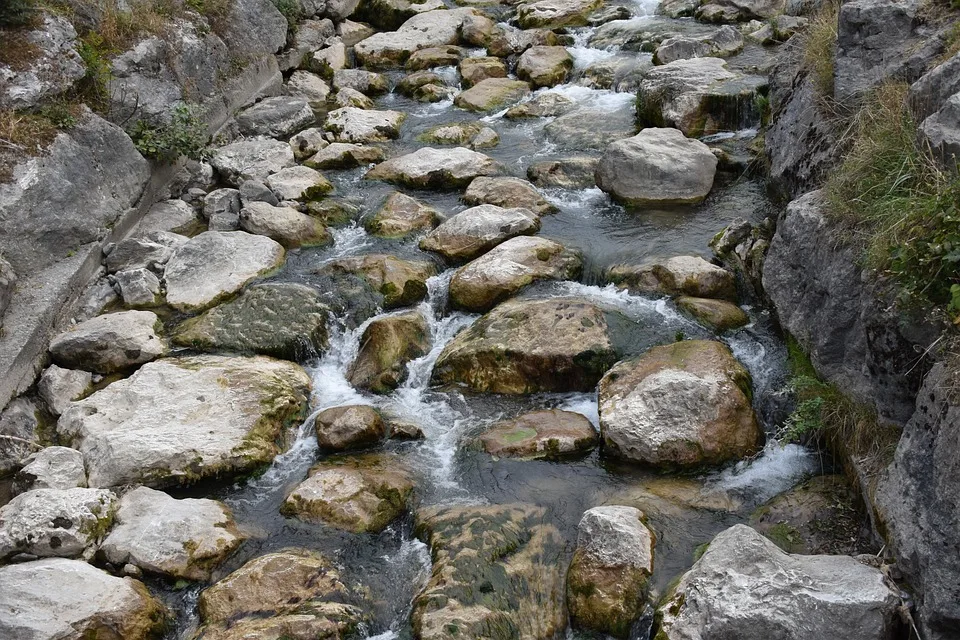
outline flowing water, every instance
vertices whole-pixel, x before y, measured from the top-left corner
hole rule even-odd
[[[376,396],[355,390],[345,378],[366,325],[381,314],[341,315],[331,327],[330,347],[319,359],[306,363],[313,380],[311,414],[342,404],[368,404],[422,427],[424,441],[386,443],[416,471],[418,504],[531,502],[548,508],[549,517],[567,539],[571,554],[578,522],[585,509],[605,503],[635,504],[645,510],[658,539],[653,587],[658,592],[691,564],[696,547],[733,523],[745,521],[756,505],[820,470],[815,453],[796,445],[783,446],[771,439],[757,458],[701,476],[669,477],[605,460],[596,452],[577,460],[558,462],[495,459],[470,446],[472,439],[493,422],[538,408],[555,407],[581,413],[597,425],[597,399],[594,393],[540,394],[526,397],[472,396],[430,389],[429,380],[433,365],[446,343],[480,316],[449,311],[446,298],[451,269],[429,280],[429,296],[419,307],[428,320],[433,346],[428,354],[410,363],[406,383],[388,396]],[[757,222],[773,212],[760,181],[744,176],[721,175],[710,197],[702,205],[664,210],[626,211],[597,189],[544,191],[560,212],[543,217],[541,235],[582,250],[586,264],[582,281],[538,285],[522,293],[527,298],[580,296],[607,310],[621,351],[628,356],[678,337],[709,337],[709,332],[679,313],[671,301],[635,296],[602,284],[600,273],[611,264],[679,254],[709,255],[707,240],[736,217]],[[395,523],[380,534],[355,535],[281,516],[278,509],[287,493],[306,477],[309,468],[321,458],[308,420],[291,436],[292,444],[262,476],[243,484],[215,489],[215,496],[229,504],[250,539],[214,577],[222,577],[256,555],[290,546],[318,549],[335,561],[347,578],[355,578],[370,588],[375,608],[364,633],[377,640],[409,636],[410,601],[429,576],[430,558],[425,545],[413,537],[411,517]],[[768,435],[782,422],[786,352],[766,309],[748,308],[752,320],[747,327],[722,337],[753,375],[756,410]],[[357,223],[335,230],[333,247],[292,252],[284,269],[272,279],[328,285],[312,274],[325,263],[338,257],[385,252],[408,258],[431,259],[417,249],[417,238],[393,242],[368,236]],[[599,150],[563,148],[543,131],[550,118],[511,122],[500,113],[481,117],[502,137],[498,147],[485,151],[521,178],[533,162],[573,155],[599,155]],[[579,77],[589,65],[617,56],[618,50],[590,48],[591,27],[574,30],[575,73],[569,84],[553,89],[594,110],[632,113],[635,95],[579,86]],[[389,145],[394,155],[420,147],[416,136],[435,125],[481,118],[453,107],[452,101],[421,105],[392,92],[378,100],[378,107],[408,112],[401,139]],[[361,180],[365,169],[325,172],[337,187],[337,196],[359,205],[364,212],[375,209],[391,187]],[[189,638],[195,629],[198,586],[178,590],[155,584],[180,616],[172,638]],[[456,194],[416,193],[417,197],[449,216],[465,208]],[[647,0],[627,4],[639,21],[651,19],[658,3]],[[755,129],[714,136],[711,142],[743,140],[746,145]],[[452,67],[439,72],[456,81]]]

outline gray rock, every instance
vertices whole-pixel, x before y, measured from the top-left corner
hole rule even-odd
[[[685,137],[680,131],[670,128],[647,128],[634,137],[612,143],[604,152],[596,171],[596,184],[618,201],[631,206],[651,206],[700,203],[712,189],[717,163],[716,157],[703,142]]]
[[[374,146],[365,146],[356,144],[335,142],[322,149],[305,161],[304,165],[318,169],[348,169],[377,163],[385,160],[385,152],[381,148]]]
[[[956,621],[960,619],[960,601],[956,596],[960,557],[942,552],[958,543],[960,500],[958,488],[957,424],[960,424],[960,411],[950,392],[953,374],[947,365],[938,364],[931,370],[917,396],[916,411],[905,427],[892,463],[882,474],[876,492],[876,504],[899,568],[903,573],[917,600],[915,619],[924,637],[936,640],[948,640],[955,635]]]
[[[53,14],[44,14],[42,27],[18,34],[22,42],[10,42],[10,47],[32,48],[24,67],[12,68],[8,65],[0,63],[0,109],[20,109],[31,108],[70,89],[74,83],[84,76],[85,66],[76,48],[77,32],[66,18]],[[10,31],[7,36],[13,38],[15,32]]]
[[[191,580],[209,581],[211,572],[246,539],[238,530],[229,509],[220,502],[206,499],[175,499],[162,492],[145,487],[140,487],[122,496],[117,509],[114,526],[101,545],[100,550],[108,561],[116,565],[132,564],[149,573]]]
[[[516,119],[534,117],[551,117],[563,115],[577,108],[576,102],[562,94],[551,92],[537,94],[531,99],[508,109],[503,116],[509,119]]]
[[[251,136],[266,136],[276,138],[285,138],[311,125],[316,121],[312,108],[305,98],[296,96],[277,96],[266,98],[236,115],[236,120],[243,134]]]
[[[339,38],[346,47],[352,47],[361,41],[376,33],[376,29],[363,22],[358,22],[351,20],[344,20],[338,24],[337,29]]]
[[[189,242],[178,248],[168,263],[164,275],[167,291],[167,302],[175,308],[184,311],[200,311],[212,305],[240,290],[246,283],[260,275],[279,266],[283,262],[284,252],[282,246],[267,237],[249,234],[241,231],[231,232],[217,232],[209,231],[192,238]]]
[[[478,443],[486,452],[496,457],[509,457],[525,459],[546,459],[559,460],[570,457],[581,456],[597,447],[599,440],[596,430],[590,421],[580,413],[552,409],[528,412],[514,418],[496,423],[478,437]]]
[[[653,16],[638,20],[614,21],[598,27],[588,41],[592,48],[620,48],[631,51],[653,51],[665,39],[676,36],[695,37],[705,37],[716,31],[716,27],[686,20],[676,20],[658,16]]]
[[[653,65],[652,59],[647,56],[638,56],[628,53],[616,54],[610,58],[596,61],[583,70],[577,81],[578,85],[599,89],[608,89],[621,93],[635,93],[644,75]]]
[[[539,45],[552,46],[560,44],[559,38],[553,31],[546,29],[518,29],[508,24],[498,23],[490,35],[488,42],[484,45],[487,49],[489,55],[505,58],[521,54],[531,47]]]
[[[634,507],[612,505],[595,507],[585,512],[578,526],[577,545],[567,578],[567,601],[574,626],[622,637],[628,637],[631,626],[642,612],[648,580],[653,571],[655,535],[643,522],[644,514]]]
[[[166,353],[168,347],[156,332],[161,326],[159,318],[151,311],[124,311],[96,317],[78,324],[52,339],[49,348],[53,360],[58,364],[67,368],[80,369],[103,374],[111,374],[155,359]]]
[[[272,283],[248,287],[236,300],[219,305],[196,318],[185,321],[172,336],[173,343],[202,351],[229,351],[245,354],[257,353],[292,360],[301,360],[324,351],[327,345],[327,325],[328,311],[317,291],[305,285],[290,283]]]
[[[176,248],[188,241],[188,237],[165,231],[154,231],[135,237],[122,240],[111,248],[105,259],[105,264],[108,273],[143,268],[147,268],[157,272],[161,272]]]
[[[355,54],[359,63],[368,68],[387,68],[403,65],[416,50],[458,43],[459,29],[465,19],[475,13],[475,9],[461,8],[459,9],[430,11],[411,17],[397,31],[374,34],[355,45]]]
[[[293,73],[287,82],[288,89],[292,95],[306,99],[311,107],[315,112],[324,110],[331,91],[330,86],[318,75],[307,71],[299,70]]]
[[[5,475],[17,469],[22,465],[22,461],[34,452],[41,449],[39,427],[39,412],[37,407],[30,399],[23,397],[19,397],[10,402],[0,415],[0,474]]]
[[[289,143],[296,159],[301,161],[315,154],[329,145],[321,128],[311,128],[300,132],[291,137]]]
[[[419,246],[423,250],[436,252],[453,261],[466,261],[477,257],[509,239],[521,235],[532,235],[540,229],[540,221],[536,214],[527,209],[517,208],[507,209],[493,205],[486,204],[467,209],[448,219],[422,239]]]
[[[58,416],[66,409],[70,402],[81,398],[92,389],[93,382],[91,373],[83,370],[62,368],[56,365],[50,365],[41,375],[38,385],[38,394],[52,415]]]
[[[282,72],[302,66],[306,54],[311,53],[321,48],[327,39],[334,36],[336,32],[335,24],[329,19],[318,20],[308,19],[299,21],[293,35],[293,43],[277,58]],[[321,10],[325,3],[324,0],[299,0],[304,7],[303,15],[308,17],[317,13],[314,5],[319,3]]]
[[[598,0],[536,0],[531,2],[521,2],[517,8],[517,22],[522,29],[536,28],[555,29],[563,27],[585,26],[588,22],[588,15],[603,3]]]
[[[699,0],[664,0],[657,9],[657,13],[673,18],[692,17],[696,9],[699,4]]]
[[[390,31],[398,29],[410,18],[420,13],[447,8],[442,0],[361,0],[357,9],[353,15],[354,18],[367,22],[381,30]]]
[[[534,88],[549,87],[565,83],[573,68],[573,58],[563,46],[534,46],[524,52],[517,61],[516,72],[520,79],[529,81]]]
[[[791,640],[826,635],[861,640],[891,640],[898,636],[900,598],[880,570],[866,565],[849,556],[815,556],[789,555],[747,525],[735,525],[715,537],[701,558],[681,579],[668,598],[657,608],[664,640],[698,639],[704,633],[751,640],[776,637]]]
[[[744,39],[740,32],[732,26],[723,26],[709,36],[701,38],[695,38],[680,36],[671,37],[661,42],[654,55],[654,60],[659,64],[667,64],[676,60],[683,59],[707,57],[728,57],[740,52],[744,46]]]
[[[86,110],[68,132],[61,132],[42,155],[26,158],[13,169],[12,179],[0,186],[0,249],[21,279],[26,274],[36,273],[62,259],[81,245],[99,240],[121,216],[135,205],[150,175],[149,166],[122,130]],[[92,185],[110,185],[110,188],[96,188]]]
[[[347,107],[353,107],[361,109],[374,109],[375,106],[373,100],[358,91],[349,88],[346,88],[336,93],[331,106],[335,109]]]
[[[325,10],[326,15],[336,22],[342,22],[354,14],[359,4],[360,0],[327,0]]]
[[[387,309],[412,305],[424,299],[427,294],[427,280],[437,272],[433,262],[403,260],[388,254],[365,254],[358,256],[342,258],[330,263],[318,272],[322,274],[350,274],[363,279],[370,288],[383,296],[382,306]]]
[[[271,174],[295,164],[294,155],[288,143],[268,138],[259,137],[234,142],[215,150],[212,155],[210,161],[227,184],[237,187],[247,180],[263,181]]]
[[[941,109],[951,97],[960,91],[960,52],[925,74],[910,86],[908,99],[912,110],[917,120],[921,122]]]
[[[696,13],[698,19],[708,22],[743,22],[756,19],[763,20],[772,18],[782,13],[784,9],[784,0],[709,0],[700,6]]]
[[[15,290],[17,278],[11,265],[0,254],[0,328],[2,328],[3,315],[8,307],[11,299]]]
[[[602,150],[612,143],[635,135],[637,130],[633,109],[626,105],[613,111],[605,109],[582,108],[574,110],[558,117],[547,125],[544,130],[549,139],[563,148],[582,152],[586,150]]]
[[[243,230],[250,233],[271,238],[287,249],[303,246],[314,246],[330,244],[332,238],[321,220],[305,214],[293,208],[285,206],[276,207],[263,202],[251,202],[240,211],[240,225]]]
[[[332,134],[337,142],[357,143],[380,142],[398,138],[400,134],[400,126],[406,116],[403,112],[390,110],[384,111],[369,110],[352,107],[344,107],[330,112],[324,125],[324,129]]]
[[[239,189],[241,204],[242,205],[252,202],[264,202],[274,206],[278,206],[280,201],[269,187],[262,182],[253,180],[248,180],[243,182]]]
[[[274,193],[280,201],[289,201],[305,199],[317,199],[333,191],[334,187],[323,175],[314,169],[304,166],[296,166],[283,169],[267,178],[266,184]]]
[[[31,455],[24,460],[24,465],[14,478],[13,487],[15,495],[38,489],[57,489],[62,490],[87,487],[87,482],[82,453],[74,449],[58,446],[51,446]]]
[[[372,407],[364,405],[350,405],[325,410],[318,414],[314,422],[314,427],[320,449],[327,451],[343,451],[366,448],[378,443],[386,437],[386,427],[378,411]]]
[[[423,314],[417,310],[396,315],[391,315],[373,320],[363,332],[357,356],[350,368],[347,377],[350,382],[355,388],[369,390],[375,393],[388,393],[399,386],[407,377],[407,363],[428,354],[431,346],[431,338],[429,328]]]
[[[960,90],[944,103],[946,104],[940,110],[925,119],[920,126],[920,136],[948,170],[954,168],[960,160]]]
[[[74,637],[120,637],[126,640],[146,640],[163,631],[166,613],[160,602],[153,598],[143,584],[130,578],[115,577],[83,561],[58,558],[52,558],[0,567],[0,636],[22,640],[43,640]]]
[[[567,189],[581,189],[595,186],[595,173],[600,159],[589,157],[572,157],[563,159],[534,163],[529,167],[527,173],[530,180],[536,185],[542,187],[557,187]]]
[[[223,40],[241,46],[242,52],[251,55],[275,53],[286,44],[288,21],[270,0],[234,0],[231,11],[226,21]]]
[[[516,102],[530,93],[530,85],[523,81],[499,77],[491,77],[480,81],[473,86],[457,95],[453,102],[456,106],[469,111],[482,112],[497,110]]]
[[[318,73],[324,78],[328,79],[332,79],[333,74],[338,70],[345,68],[347,64],[347,46],[338,38],[333,38],[327,41],[329,45],[313,53],[309,58],[309,67]]]
[[[544,215],[556,212],[557,208],[548,202],[530,182],[519,178],[511,177],[478,177],[472,181],[462,196],[463,202],[470,205],[490,204],[506,208],[523,208],[531,211],[538,215]]]
[[[279,452],[276,441],[289,422],[300,418],[306,401],[311,379],[297,364],[260,357],[253,358],[198,356],[163,360],[146,364],[129,378],[115,382],[88,397],[72,404],[57,422],[57,435],[83,453],[90,486],[113,486],[134,483],[156,486],[192,483],[207,477],[223,477],[248,472],[270,462]]]
[[[433,47],[419,50],[413,53],[407,61],[405,65],[405,69],[412,71],[429,69],[438,67],[457,66],[461,60],[467,55],[467,51],[461,47],[453,45],[445,45],[447,46]]]
[[[212,191],[204,197],[202,211],[208,222],[208,231],[234,231],[239,229],[239,213],[241,206],[240,191],[232,188],[223,188]]]
[[[145,268],[131,270],[119,271],[114,276],[116,284],[119,288],[121,297],[125,306],[129,308],[141,308],[158,306],[161,302],[162,293],[160,281],[153,272]]]
[[[463,188],[478,176],[488,176],[500,173],[501,166],[489,156],[460,147],[449,149],[437,149],[424,147],[412,153],[390,159],[376,166],[365,175],[365,179],[376,179],[416,188],[443,190]]]
[[[367,231],[375,235],[386,237],[402,237],[421,230],[434,228],[440,220],[440,214],[434,209],[411,197],[399,192],[392,192],[381,207],[365,224]]]
[[[138,232],[143,235],[159,232],[168,232],[178,234],[186,234],[196,231],[199,223],[195,210],[187,203],[179,199],[170,199],[153,205],[141,220],[137,227]]]
[[[79,557],[98,543],[112,522],[116,497],[112,492],[101,489],[73,488],[69,489],[39,489],[18,495],[0,509],[0,558],[6,558],[17,553],[26,553],[43,557]]]
[[[361,69],[341,69],[334,72],[332,84],[334,89],[338,91],[347,88],[354,90],[369,96],[374,96],[381,95],[390,91],[385,77],[377,73]]]
[[[423,102],[436,102],[454,93],[454,89],[448,86],[444,78],[438,74],[430,71],[418,71],[404,77],[396,86],[396,92]]]
[[[579,252],[567,249],[563,245],[545,238],[519,236],[505,241],[458,270],[450,280],[449,291],[450,302],[454,307],[474,312],[485,312],[504,300],[514,295],[528,285],[537,281],[576,279],[582,270],[582,259]]]
[[[458,66],[463,86],[469,87],[489,78],[506,78],[508,74],[505,63],[500,58],[489,56],[487,57],[469,57],[461,60]]]
[[[621,288],[625,288],[635,294],[674,295],[682,295],[705,298],[736,300],[736,284],[734,274],[698,256],[675,256],[664,260],[648,260],[638,265],[630,264],[615,265],[608,270],[607,279]]]
[[[494,34],[497,30],[498,26],[493,20],[486,16],[481,14],[476,14],[465,17],[460,28],[461,38],[464,44],[476,47],[486,47],[490,42]]]

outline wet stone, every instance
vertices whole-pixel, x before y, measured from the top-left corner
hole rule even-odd
[[[599,443],[598,434],[588,419],[581,414],[553,409],[526,413],[516,418],[495,424],[492,428],[479,437],[479,441],[486,452],[499,457],[513,457],[535,459],[540,458],[555,459],[573,455],[583,454],[595,448]]]
[[[720,332],[736,329],[748,324],[749,318],[746,312],[732,302],[712,299],[682,296],[676,299],[677,306],[682,310],[688,313],[705,325],[714,330]]]
[[[456,106],[469,111],[484,112],[496,110],[519,100],[530,93],[530,85],[525,82],[498,77],[491,77],[480,81],[457,96],[453,102]]]
[[[528,176],[532,183],[541,187],[557,187],[567,189],[583,189],[595,186],[595,172],[600,159],[591,157],[571,157],[558,160],[546,161],[533,164],[528,168]]]
[[[360,341],[361,346],[356,358],[349,370],[347,378],[355,388],[369,390],[375,393],[386,393],[398,387],[407,377],[407,363],[424,355],[429,351],[431,344],[430,333],[426,320],[420,312],[409,312],[402,314],[389,316],[375,320],[365,329]]]
[[[540,226],[539,218],[532,212],[526,209],[518,208],[507,209],[493,205],[485,204],[465,210],[446,220],[423,239],[419,245],[421,249],[438,253],[448,260],[458,262],[473,259],[511,238],[521,235],[531,235],[539,230]]]
[[[721,299],[732,301],[736,300],[736,284],[734,274],[697,256],[676,256],[663,260],[656,260],[637,265],[616,265],[610,268],[607,275],[608,281],[632,292],[641,294],[682,295],[704,298]]]
[[[385,423],[377,410],[367,405],[351,405],[328,409],[318,414],[313,422],[318,444],[322,450],[336,452],[370,447],[382,441],[386,435]]]
[[[385,160],[385,153],[381,148],[374,146],[367,146],[356,144],[335,142],[320,150],[303,163],[308,167],[319,169],[349,169],[377,163]]]
[[[383,254],[368,254],[366,255],[336,260],[322,269],[320,273],[346,273],[358,275],[375,291],[383,296],[383,303],[386,308],[393,308],[412,305],[424,298],[427,293],[426,279],[436,274],[436,267],[430,262],[400,260],[394,256]]]
[[[403,237],[418,231],[432,229],[439,223],[440,215],[436,210],[409,196],[398,192],[392,192],[375,214],[365,222],[365,227],[369,233],[383,237]]]
[[[544,215],[556,212],[558,208],[547,201],[531,183],[522,179],[513,177],[479,177],[472,181],[462,196],[463,202],[469,205],[489,204],[505,208],[521,208],[529,210],[538,215]]]

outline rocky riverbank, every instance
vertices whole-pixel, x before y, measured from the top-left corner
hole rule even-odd
[[[0,636],[15,638],[513,638],[537,640],[599,632],[622,638],[907,638],[913,621],[925,639],[953,638],[960,569],[942,549],[956,544],[956,420],[947,367],[928,349],[943,327],[906,318],[850,246],[836,243],[818,186],[838,157],[829,121],[804,107],[815,82],[799,51],[823,9],[814,3],[717,0],[703,3],[554,0],[448,5],[440,0],[298,1],[236,0],[218,14],[204,3],[179,3],[168,30],[139,38],[110,59],[109,106],[83,112],[35,157],[18,158],[0,189],[0,285],[9,339],[26,336],[6,366],[16,371],[0,426]],[[888,76],[915,82],[932,123],[925,130],[948,152],[957,55],[944,61],[949,19],[934,21],[908,1],[858,0],[842,5],[836,49],[836,99],[852,101]],[[856,458],[824,466],[813,442],[790,435],[790,362],[781,327],[809,352],[815,371],[904,431],[893,459],[869,470]],[[0,106],[21,114],[65,94],[79,78],[84,29],[103,29],[108,14],[84,15],[77,0],[73,22],[52,14],[21,30],[41,52],[27,69],[0,64]],[[202,104],[214,137],[199,159],[170,166],[144,159],[131,139],[130,118],[163,132],[182,103]],[[33,286],[56,270],[56,296]],[[29,297],[43,298],[43,313],[25,312]],[[80,280],[90,279],[78,304],[68,304]]]

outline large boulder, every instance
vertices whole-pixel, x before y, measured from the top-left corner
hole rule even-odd
[[[441,10],[446,8],[442,0],[422,0],[418,2],[414,0],[361,0],[356,11],[352,14],[353,19],[365,21],[382,30],[388,31],[398,29],[411,17],[428,11]]]
[[[162,604],[152,596],[143,584],[130,578],[115,577],[82,561],[57,558],[46,559],[0,567],[0,637],[21,640],[51,640],[55,638],[122,638],[126,640],[147,640],[160,637],[164,630],[166,613]]]
[[[52,357],[58,365],[104,374],[118,372],[155,359],[163,355],[168,349],[165,341],[158,336],[157,331],[161,326],[160,319],[151,311],[125,311],[96,317],[78,324],[66,332],[54,337],[49,348]]]
[[[166,284],[168,304],[181,311],[199,311],[214,305],[238,291],[251,280],[280,266],[284,258],[284,249],[280,244],[269,238],[240,231],[230,232],[214,232],[208,231],[200,234],[178,248],[167,264],[164,274]]]
[[[332,237],[321,220],[303,213],[291,207],[272,205],[266,202],[249,202],[241,210],[239,215],[240,225],[244,231],[258,236],[263,236],[275,241],[287,249],[294,249],[303,246],[320,246],[332,243]]]
[[[519,395],[538,392],[592,391],[600,378],[615,361],[617,357],[609,336],[604,312],[594,305],[574,299],[550,299],[546,300],[512,300],[502,303],[454,338],[445,348],[436,362],[432,379],[434,383],[460,385],[472,391]]]
[[[440,214],[433,208],[405,194],[398,192],[392,192],[374,215],[365,222],[365,227],[369,233],[388,238],[404,237],[418,231],[435,228],[440,219]]]
[[[394,455],[371,454],[346,458],[331,458],[312,468],[309,477],[295,488],[286,499],[281,509],[282,513],[302,520],[319,522],[354,533],[379,533],[405,511],[414,489],[410,473]]]
[[[596,171],[596,181],[598,186],[618,201],[631,206],[655,206],[700,203],[712,188],[718,160],[703,142],[685,137],[677,128],[647,128],[634,137],[612,143],[604,152]]]
[[[521,28],[525,29],[536,28],[555,29],[565,27],[584,26],[588,24],[588,15],[603,4],[601,0],[535,0],[520,3],[517,8],[517,21]]]
[[[201,593],[198,602],[203,627],[200,636],[205,640],[242,640],[252,638],[262,639],[343,637],[354,631],[363,617],[362,611],[353,605],[343,603],[352,597],[351,590],[343,583],[336,567],[326,558],[310,551],[298,549],[286,549],[254,558]]]
[[[397,31],[374,34],[358,43],[354,48],[355,54],[359,63],[368,68],[378,68],[402,66],[415,51],[426,48],[457,44],[459,37],[459,28],[468,17],[475,14],[474,9],[465,8],[449,10],[433,10],[410,17]]]
[[[729,25],[725,25],[709,35],[701,37],[675,36],[663,40],[657,48],[653,58],[657,64],[667,64],[676,60],[683,59],[710,57],[727,57],[740,52],[744,46],[744,39],[739,30]]]
[[[644,514],[636,508],[627,506],[599,506],[585,512],[578,526],[577,547],[567,575],[567,601],[573,623],[577,627],[611,635],[618,638],[628,638],[633,623],[641,615],[645,602],[648,581],[653,570],[655,535],[644,523]]]
[[[654,127],[675,127],[691,138],[727,130],[736,131],[760,124],[760,111],[755,97],[766,90],[767,82],[765,77],[747,75],[728,69],[725,61],[720,58],[704,57],[703,58],[681,59],[649,70],[640,83],[637,94],[637,115],[642,125]]]
[[[556,528],[545,521],[545,509],[528,505],[434,507],[417,514],[416,531],[430,546],[433,563],[430,581],[413,602],[412,621],[415,636],[423,640],[442,640],[453,635],[466,638],[493,637],[523,640],[547,640],[562,632],[567,624],[563,596],[563,565],[556,559],[562,554],[563,540]]]
[[[659,467],[693,467],[721,463],[746,457],[756,452],[762,439],[762,433],[751,405],[750,375],[723,343],[692,339],[653,348],[637,359],[620,362],[609,371],[599,383],[599,406],[601,434],[607,455]]]
[[[324,125],[325,130],[331,133],[336,141],[350,143],[382,142],[398,138],[400,134],[400,126],[405,117],[405,113],[398,111],[379,111],[349,107],[344,107],[330,112]]]
[[[386,426],[379,412],[370,405],[348,405],[324,410],[318,414],[314,420],[314,429],[320,450],[336,452],[365,448],[378,444],[386,435]]]
[[[113,522],[116,497],[111,491],[101,489],[72,488],[68,489],[38,489],[18,495],[0,509],[0,560],[19,553],[25,553],[37,556],[77,557],[95,549]]]
[[[407,363],[428,353],[431,347],[431,334],[426,320],[420,311],[412,311],[396,315],[392,315],[377,319],[368,325],[360,339],[360,349],[348,372],[348,379],[354,387],[371,391],[375,393],[386,393],[398,387],[407,377]]]
[[[212,571],[246,539],[238,530],[229,509],[220,502],[207,499],[174,499],[165,493],[145,487],[140,487],[122,496],[117,509],[114,526],[99,548],[108,561],[119,567],[130,563],[149,573],[191,580],[209,580]]]
[[[549,87],[565,83],[573,68],[574,59],[564,46],[534,46],[524,52],[518,60],[516,70],[517,76],[522,80],[528,81],[534,88]]]
[[[302,416],[311,384],[310,377],[297,365],[264,357],[242,358],[200,356],[167,359],[146,364],[131,377],[113,383],[90,396],[72,404],[57,422],[58,437],[83,452],[90,486],[104,487],[135,483],[157,486],[193,483],[201,479],[251,471],[271,461],[279,452],[277,442],[285,427]]]
[[[59,15],[46,14],[42,16],[42,24],[33,16],[33,29],[13,30],[6,31],[10,53],[0,65],[0,109],[27,109],[35,106],[44,99],[54,98],[70,89],[74,83],[84,77],[85,71],[84,61],[77,49],[77,32],[69,20]]]
[[[782,0],[706,0],[696,11],[697,18],[707,22],[744,22],[752,20],[769,20],[783,13],[786,3]]]
[[[479,437],[479,443],[487,453],[500,457],[510,457],[532,459],[555,459],[589,452],[599,444],[599,439],[596,431],[591,422],[582,414],[554,409],[526,413],[515,418],[497,423]]]
[[[536,233],[540,227],[539,218],[532,212],[526,209],[506,209],[493,205],[486,204],[467,209],[449,218],[420,241],[420,249],[439,253],[449,260],[459,262],[477,257],[509,239],[520,235]]]
[[[569,249],[554,241],[538,237],[519,236],[506,241],[457,270],[450,281],[449,298],[453,307],[475,312],[485,312],[533,282],[543,280],[565,280],[578,278],[582,269],[582,258],[578,251]]]
[[[262,354],[290,360],[299,360],[324,351],[328,345],[327,330],[328,309],[322,302],[320,293],[308,286],[295,283],[269,283],[249,287],[235,300],[220,305],[195,318],[185,321],[172,337],[173,343],[202,351],[229,351],[245,354]]]
[[[855,640],[891,640],[900,636],[899,594],[880,570],[862,563],[852,556],[808,555],[788,555],[763,536],[745,525],[735,525],[715,537],[703,555],[681,579],[656,611],[660,629],[657,636],[666,640],[690,640],[706,637],[734,637],[744,640],[779,639],[796,640],[818,637],[840,637]]]
[[[461,147],[449,149],[438,149],[423,147],[417,151],[387,160],[368,171],[364,178],[381,180],[415,188],[442,190],[462,189],[478,176],[491,176],[501,172],[501,166],[489,156]]]
[[[236,141],[214,150],[210,158],[210,162],[224,180],[230,185],[237,187],[247,180],[263,181],[270,175],[285,168],[295,166],[294,154],[288,143],[264,137],[255,137]]]
[[[236,121],[242,134],[250,136],[263,136],[275,138],[286,138],[310,126],[316,121],[312,108],[306,98],[297,96],[277,96],[266,98],[236,115]]]
[[[628,264],[615,265],[609,269],[606,277],[608,281],[635,294],[674,295],[683,295],[704,298],[723,299],[732,301],[736,299],[736,281],[733,273],[713,264],[698,256],[675,256],[664,260],[651,260],[638,265]]]
[[[383,296],[383,306],[388,309],[412,305],[427,297],[427,280],[436,274],[436,267],[432,262],[403,260],[389,254],[369,254],[360,256],[339,259],[322,268],[321,273],[344,274],[352,274],[360,277],[368,284],[370,288]]]
[[[516,102],[530,93],[530,86],[527,82],[501,77],[491,77],[480,81],[458,95],[453,101],[456,106],[469,111],[484,112],[495,110]]]
[[[547,201],[539,191],[529,182],[520,178],[512,177],[479,177],[471,182],[461,198],[468,205],[490,204],[506,208],[520,208],[527,209],[538,215],[544,215],[556,212],[558,208]]]
[[[543,129],[549,140],[563,148],[580,152],[591,150],[601,151],[614,142],[634,136],[637,132],[636,117],[632,108],[624,102],[612,108],[581,107],[565,113],[546,125]]]

